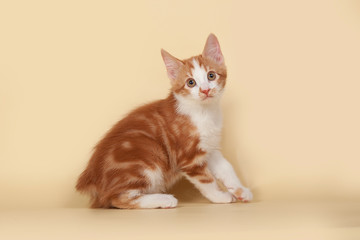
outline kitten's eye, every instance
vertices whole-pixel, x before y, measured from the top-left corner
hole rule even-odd
[[[216,79],[216,73],[213,71],[211,71],[209,72],[207,78],[208,76],[208,80],[212,81]]]
[[[196,85],[196,81],[194,79],[190,78],[189,78],[186,83],[188,87],[192,88],[193,87]]]

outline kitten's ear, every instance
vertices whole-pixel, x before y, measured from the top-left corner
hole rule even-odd
[[[202,55],[205,57],[211,59],[216,62],[216,63],[221,64],[224,62],[224,58],[221,51],[219,41],[218,43],[217,37],[213,34],[212,33],[208,36]]]
[[[180,69],[183,64],[182,61],[176,58],[163,49],[161,49],[161,54],[165,64],[167,71],[168,77],[172,80],[170,81],[175,81],[178,75]]]

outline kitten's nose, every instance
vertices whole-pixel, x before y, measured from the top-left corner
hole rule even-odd
[[[208,95],[208,94],[210,90],[211,89],[204,89],[204,90],[200,88],[200,92],[204,93],[204,94]]]

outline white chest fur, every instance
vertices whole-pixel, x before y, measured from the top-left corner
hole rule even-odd
[[[205,151],[208,152],[219,149],[220,147],[221,136],[222,124],[222,116],[219,104],[219,102],[215,102],[211,104],[202,105],[194,104],[193,102],[189,102],[183,99],[177,97],[178,101],[178,109],[179,113],[189,116],[192,122],[196,127],[200,136],[200,148]]]

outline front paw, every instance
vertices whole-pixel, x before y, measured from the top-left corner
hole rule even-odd
[[[252,200],[253,199],[253,195],[249,188],[242,187],[240,188],[228,189],[237,199],[242,201],[243,202],[248,202]]]

